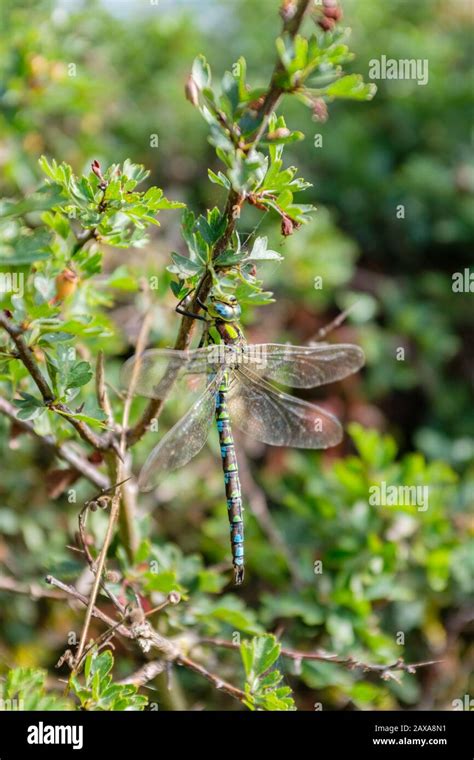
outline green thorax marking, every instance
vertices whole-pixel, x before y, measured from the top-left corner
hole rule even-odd
[[[211,296],[209,300],[207,308],[209,321],[208,322],[208,339],[210,343],[218,344],[223,343],[229,345],[241,345],[245,343],[244,335],[239,323],[241,312],[240,306],[234,296],[222,297],[219,298]]]

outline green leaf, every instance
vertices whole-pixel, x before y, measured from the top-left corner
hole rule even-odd
[[[5,676],[0,679],[0,712],[4,710],[39,711],[43,712],[56,710],[67,711],[76,709],[74,703],[54,693],[48,694],[45,687],[47,675],[47,671],[37,668],[21,667],[8,670]]]
[[[184,276],[183,279],[189,276],[195,275],[202,271],[202,264],[199,262],[193,261],[189,258],[182,255],[176,252],[172,252],[171,255],[174,267],[168,267],[169,270],[173,272]]]
[[[81,387],[89,382],[93,375],[90,364],[86,361],[77,361],[71,368],[66,376],[65,385],[65,389]]]
[[[34,419],[44,412],[46,408],[42,399],[37,398],[26,392],[20,392],[22,399],[14,399],[13,403],[19,410],[17,414],[17,417],[22,420]]]
[[[39,228],[33,231],[21,230],[19,235],[10,245],[6,246],[0,247],[0,265],[26,265],[49,258],[51,255],[50,247],[51,237],[51,232],[47,229],[43,228]]]
[[[106,429],[107,425],[104,423],[105,415],[99,410],[97,410],[97,416],[91,416],[87,414],[82,413],[69,413],[61,410],[55,409],[57,413],[63,416],[73,418],[79,421],[81,421],[93,426]],[[98,418],[101,414],[102,419]]]
[[[256,238],[250,252],[245,257],[245,261],[274,260],[282,261],[283,257],[277,252],[267,248],[268,242],[268,238],[265,236]]]
[[[323,90],[325,95],[336,98],[344,98],[358,100],[369,100],[373,98],[377,90],[376,84],[370,83],[364,83],[362,75],[352,74],[341,77]]]
[[[203,55],[198,55],[195,59],[192,66],[192,76],[198,88],[202,90],[210,86],[211,82],[211,71],[206,59]]]
[[[208,176],[210,181],[223,187],[228,190],[230,189],[231,185],[229,181],[222,172],[219,171],[217,174],[210,169],[208,169]]]
[[[5,217],[9,217],[22,216],[28,213],[35,212],[45,211],[66,203],[67,199],[63,192],[62,188],[58,183],[43,185],[33,194],[18,202],[5,200],[0,201],[0,218]]]
[[[279,656],[281,647],[277,642],[274,636],[266,635],[254,637],[249,641],[242,642],[240,650],[245,670],[247,677],[257,677],[263,674],[275,663]]]

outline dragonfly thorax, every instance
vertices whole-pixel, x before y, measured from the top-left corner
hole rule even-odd
[[[238,321],[241,314],[241,309],[237,300],[234,296],[222,297],[211,296],[207,305],[208,327],[207,331],[209,343],[218,344],[222,343],[228,346],[240,346],[245,345],[245,339],[241,328]]]

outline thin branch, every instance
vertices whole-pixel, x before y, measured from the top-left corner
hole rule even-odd
[[[280,655],[298,662],[307,660],[331,662],[342,665],[351,670],[356,669],[360,669],[366,672],[374,672],[379,673],[382,678],[387,679],[395,671],[401,671],[410,673],[414,673],[417,668],[430,666],[436,664],[441,661],[428,661],[416,663],[405,663],[403,659],[399,658],[395,663],[389,664],[373,664],[364,662],[352,657],[344,657],[321,650],[316,652],[311,652],[297,651],[282,647],[280,651]],[[224,639],[212,638],[201,638],[198,643],[230,649],[239,649],[241,645]]]
[[[87,639],[90,622],[100,586],[105,565],[107,553],[114,533],[116,523],[119,516],[122,490],[122,482],[125,478],[124,465],[127,447],[127,432],[129,417],[140,366],[140,357],[134,365],[129,386],[125,398],[121,425],[120,452],[114,457],[113,470],[113,479],[118,485],[112,497],[108,524],[103,544],[96,563],[95,578],[91,591],[80,640],[75,659],[75,673],[78,665],[81,661]],[[137,342],[137,348],[138,358],[142,354],[151,327],[152,315],[150,308],[144,318]]]
[[[24,339],[23,330],[9,319],[4,312],[0,312],[0,326],[4,328],[13,341],[18,351],[18,357],[24,365],[41,394],[44,403],[48,408],[57,412],[67,419],[79,434],[81,438],[87,442],[95,449],[101,451],[109,449],[111,444],[110,438],[98,436],[86,423],[74,417],[74,412],[65,405],[55,400],[53,391],[39,368],[33,352]]]
[[[137,686],[142,686],[153,679],[158,675],[165,671],[167,667],[167,663],[162,660],[156,660],[147,663],[139,668],[138,670],[126,677],[115,682],[116,683],[122,685],[133,684]]]
[[[258,143],[262,137],[267,127],[270,115],[277,107],[284,92],[276,83],[278,75],[283,70],[283,64],[279,58],[275,65],[271,80],[271,83],[260,112],[262,119],[252,144]],[[312,0],[299,0],[297,7],[291,18],[284,22],[283,28],[283,32],[294,38],[299,30],[306,14],[312,4]]]
[[[96,394],[99,407],[104,413],[106,416],[107,424],[111,429],[114,424],[114,418],[109,398],[105,379],[104,358],[104,354],[102,350],[100,350],[97,356],[96,365]]]
[[[45,589],[38,583],[34,582],[20,582],[13,578],[5,576],[0,576],[0,591],[9,592],[28,596],[35,600],[42,598],[46,598],[62,600],[67,599],[67,594],[59,590],[58,591]]]
[[[20,358],[39,390],[43,400],[47,406],[54,401],[54,394],[39,368],[33,353],[27,344],[23,336],[23,332],[21,328],[11,322],[4,312],[0,312],[0,326],[4,328],[13,341],[17,349]]]
[[[235,229],[236,220],[240,214],[240,209],[246,197],[231,188],[228,195],[223,213],[226,223],[226,227],[224,233],[216,245],[212,256],[214,261],[228,247]],[[281,62],[277,60],[265,100],[260,110],[261,122],[257,132],[249,148],[257,145],[263,135],[271,114],[278,104],[283,93],[276,83],[276,75],[281,67]],[[158,418],[162,410],[163,404],[163,399],[150,399],[141,417],[127,433],[128,447],[132,446],[143,437],[152,421]],[[211,289],[212,283],[211,273],[207,271],[202,277],[197,286],[190,304],[189,311],[196,314],[200,311],[199,301],[205,302]],[[283,30],[293,37],[297,34],[305,15],[311,4],[311,0],[299,0],[293,17],[284,23]],[[179,331],[174,346],[175,350],[185,350],[189,347],[195,320],[187,316],[182,316]]]
[[[217,689],[223,691],[242,702],[246,697],[245,692],[212,673],[205,668],[188,657],[183,655],[182,655],[175,660],[178,664],[182,665],[204,677],[207,680]]]
[[[101,489],[106,489],[110,486],[108,478],[97,470],[87,459],[77,452],[67,444],[61,444],[55,441],[52,436],[44,436],[37,433],[32,423],[28,421],[17,418],[17,410],[14,406],[0,396],[0,413],[7,417],[19,428],[33,437],[43,445],[50,449],[62,460],[66,462],[80,474],[97,487]]]
[[[218,689],[241,701],[245,698],[245,693],[241,690],[209,671],[201,665],[182,653],[175,644],[155,631],[147,621],[138,621],[129,627],[114,620],[100,610],[97,606],[93,605],[91,613],[92,617],[99,619],[119,634],[129,639],[137,640],[143,651],[148,651],[150,647],[156,647],[166,662],[172,662],[185,667],[203,677],[211,683]],[[49,574],[45,580],[50,584],[60,589],[85,605],[89,605],[90,601],[73,587],[63,583]]]
[[[87,639],[90,622],[94,612],[98,592],[102,582],[102,576],[105,564],[107,552],[111,542],[120,506],[120,492],[121,486],[119,486],[114,493],[111,503],[108,524],[102,547],[95,565],[95,576],[89,599],[87,603],[87,608],[80,640],[75,658],[75,667],[73,674],[77,673],[77,666],[81,661]],[[117,456],[117,466],[116,475],[117,481],[120,481],[122,474],[122,463]]]
[[[47,575],[45,579],[47,583],[61,590],[87,607],[89,601],[88,597],[81,593],[74,587],[63,582],[51,575]],[[91,616],[100,620],[110,627],[116,627],[117,621],[101,611],[98,607],[94,605]],[[129,628],[123,623],[118,626],[116,630],[121,635],[130,639],[135,638]]]

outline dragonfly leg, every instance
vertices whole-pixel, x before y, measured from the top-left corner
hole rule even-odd
[[[197,319],[203,321],[207,321],[206,317],[204,317],[195,313],[182,308],[182,305],[186,299],[190,296],[193,291],[192,289],[180,300],[174,310],[181,315],[186,316],[190,318]],[[203,308],[199,298],[197,300],[200,307]]]
[[[179,306],[180,305],[176,306],[175,310],[178,314],[203,321],[207,321],[206,317],[204,317],[195,313],[191,312],[190,312],[179,307]]]

